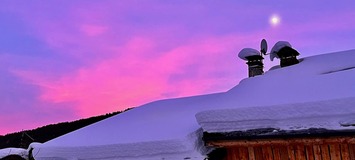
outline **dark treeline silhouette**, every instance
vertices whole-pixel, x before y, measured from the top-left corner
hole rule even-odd
[[[89,125],[102,120],[118,114],[126,111],[132,109],[130,108],[123,111],[121,111],[110,113],[104,115],[96,116],[84,119],[82,119],[70,122],[64,122],[56,124],[52,124],[41,127],[31,130],[25,130],[25,131],[8,134],[4,136],[0,136],[0,149],[5,148],[11,147],[20,148],[28,148],[29,144],[33,142],[33,141],[43,143],[50,140],[68,133]]]

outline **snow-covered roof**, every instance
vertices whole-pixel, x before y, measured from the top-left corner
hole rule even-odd
[[[270,54],[270,59],[272,62],[274,58],[279,58],[277,54],[278,51],[284,47],[290,47],[292,48],[291,44],[289,42],[285,41],[278,41],[272,48]]]
[[[246,56],[247,57],[258,55],[261,55],[259,51],[255,49],[249,48],[245,48],[243,49],[239,52],[238,57],[244,60],[247,60]]]
[[[28,153],[26,149],[18,148],[6,148],[4,149],[0,149],[0,159],[11,155],[16,155],[20,156],[25,159],[27,159],[28,155],[27,153]]]
[[[221,133],[239,131],[243,131],[259,129],[272,128],[276,130],[270,132],[280,131],[284,131],[307,130],[313,128],[319,128],[329,130],[346,130],[350,126],[355,126],[355,97],[339,99],[310,102],[286,104],[281,105],[265,106],[241,108],[212,110],[200,112],[196,116],[198,122],[201,126],[203,130],[209,133]],[[354,129],[353,127],[349,129]]]
[[[182,98],[162,100],[150,103],[144,105],[62,136],[35,147],[34,151],[36,160],[42,160],[57,157],[65,159],[158,159],[203,159],[208,151],[201,141],[201,132],[206,131],[217,131],[246,130],[252,128],[271,126],[284,129],[322,127],[340,130],[344,129],[353,130],[355,126],[349,126],[354,120],[345,113],[354,114],[355,96],[355,50],[339,52],[309,57],[305,58],[297,65],[271,70],[260,76],[245,79],[229,91],[222,93]],[[221,122],[228,124],[228,120],[240,124],[241,119],[250,120],[251,116],[262,118],[254,119],[262,124],[243,122],[241,126],[233,127],[229,125],[215,125],[221,127],[210,128],[210,122],[214,122],[226,114],[229,116]],[[304,121],[305,116],[311,121]],[[229,111],[236,116],[229,115]],[[319,121],[315,119],[321,119],[327,121]],[[248,111],[253,111],[249,115]],[[338,125],[341,123],[346,125]]]

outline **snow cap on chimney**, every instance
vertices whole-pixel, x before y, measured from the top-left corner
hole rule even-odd
[[[274,46],[271,51],[270,56],[271,62],[275,57],[279,59],[280,59],[280,66],[283,67],[292,66],[290,65],[298,64],[299,62],[298,58],[296,57],[300,55],[299,52],[292,48],[291,44],[289,42],[285,41],[278,41]]]
[[[249,77],[253,77],[258,75],[262,75],[264,73],[263,68],[263,61],[262,63],[263,58],[260,52],[257,50],[250,48],[244,48],[239,52],[238,57],[242,59],[247,61],[249,76]]]
[[[285,47],[289,47],[292,48],[291,44],[289,42],[285,41],[278,41],[272,48],[271,52],[270,53],[270,59],[272,62],[274,58],[279,58],[279,55],[278,57],[277,52],[281,51],[279,50]]]
[[[261,56],[260,52],[258,50],[250,48],[245,48],[243,49],[239,52],[238,57],[242,59],[247,61],[248,60],[247,57],[254,56],[258,55]]]

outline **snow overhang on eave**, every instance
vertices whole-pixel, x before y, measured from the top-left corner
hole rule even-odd
[[[265,128],[261,129],[256,129],[245,131],[239,131],[220,133],[213,133],[203,132],[203,141],[206,143],[220,141],[242,141],[246,142],[249,141],[272,140],[282,139],[284,140],[289,139],[287,140],[294,139],[316,139],[318,138],[325,139],[337,137],[347,137],[351,138],[355,143],[355,129],[351,130],[330,130],[319,128],[312,128],[304,130],[282,131],[271,128]]]
[[[303,131],[313,131],[315,127],[317,132],[321,130],[327,130],[327,132],[334,133],[331,131],[341,132],[345,130],[355,130],[355,107],[353,107],[355,103],[355,97],[348,98],[311,102],[298,103],[292,104],[286,104],[270,106],[249,107],[245,107],[230,109],[223,109],[202,111],[196,114],[196,118],[203,131],[209,133],[241,133],[253,135],[261,135],[257,133],[249,134],[253,131],[263,132],[262,135],[280,135],[290,134],[291,132],[300,133],[306,133]]]

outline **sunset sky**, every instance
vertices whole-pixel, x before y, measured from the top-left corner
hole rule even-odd
[[[189,0],[168,1],[164,0],[84,0],[64,1],[60,0],[46,1],[35,0],[31,1],[4,0],[0,4],[0,135],[38,127],[47,124],[73,120],[106,113],[123,110],[128,107],[134,107],[156,100],[226,91],[239,83],[242,79],[247,77],[247,67],[244,61],[237,58],[238,51],[246,47],[260,49],[260,41],[264,38],[268,41],[269,49],[278,41],[283,40],[289,41],[302,57],[343,50],[355,49],[355,0],[336,1],[332,0],[316,1],[303,0],[291,1],[272,0],[264,1],[207,0],[201,1]],[[270,61],[269,57],[265,57],[266,70],[272,66],[278,64],[278,60]]]

